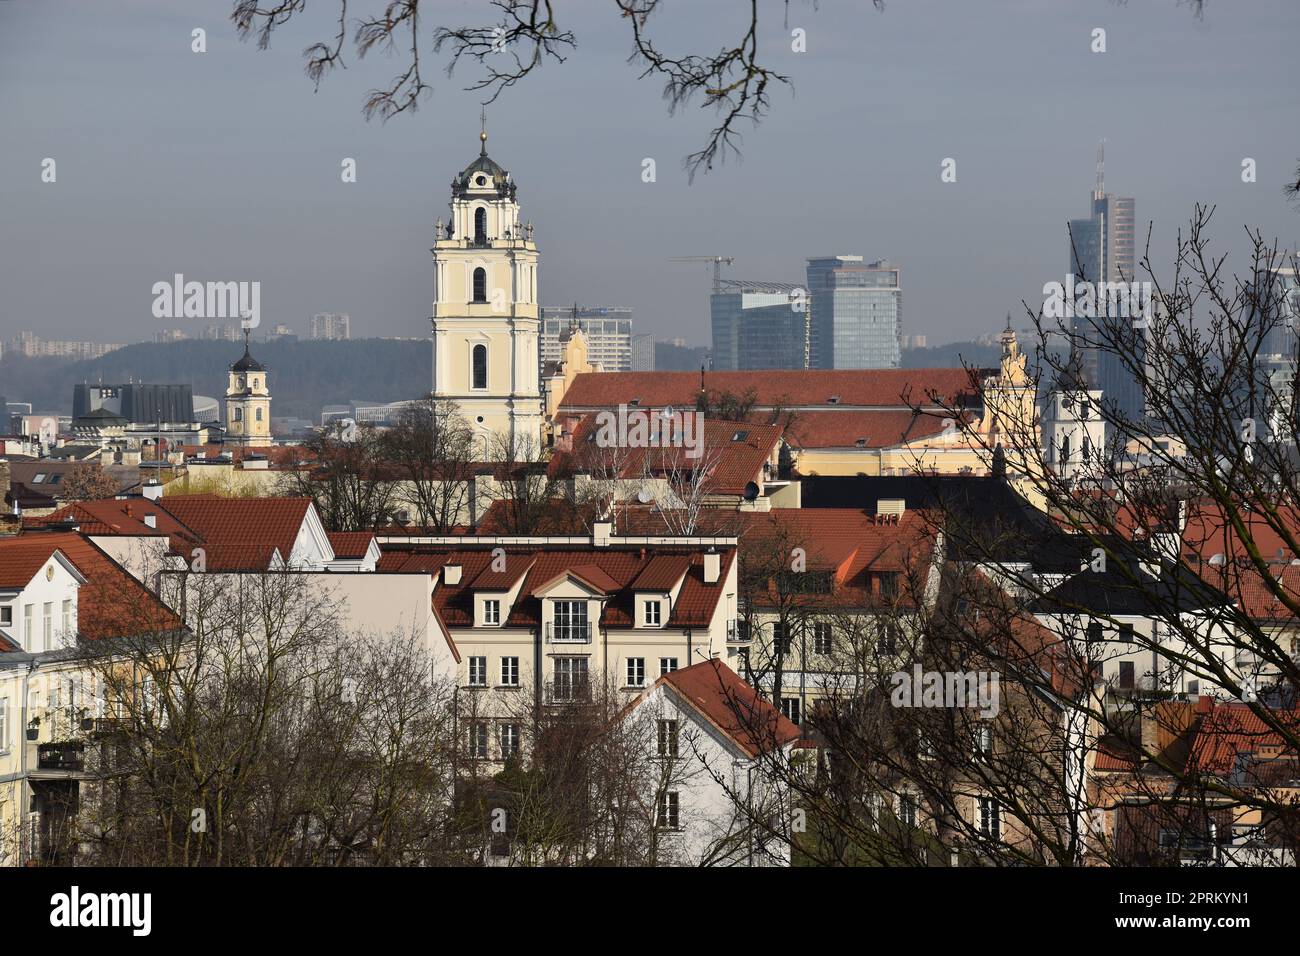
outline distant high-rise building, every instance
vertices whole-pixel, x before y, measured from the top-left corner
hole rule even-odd
[[[808,299],[801,287],[790,283],[726,280],[719,282],[719,290],[711,296],[712,352],[714,369],[729,370],[808,368],[810,360],[810,333]]]
[[[317,313],[312,316],[310,327],[310,336],[312,340],[350,340],[350,314],[344,313]]]
[[[896,368],[901,366],[900,338],[902,322],[900,271],[885,260],[865,263],[862,256],[841,255],[808,259],[807,271],[808,290],[811,304],[810,367],[827,369]]]
[[[711,349],[707,346],[692,346],[687,344],[684,339],[677,338],[670,340],[660,340],[655,343],[655,371],[698,371],[701,367],[712,368]]]
[[[558,362],[562,356],[562,338],[572,323],[583,331],[587,342],[589,362],[600,365],[603,372],[632,371],[632,309],[619,307],[580,307],[575,304],[566,308],[542,308],[542,330],[540,346],[540,357],[543,367],[548,362]]]
[[[50,356],[75,359],[83,361],[98,358],[110,352],[123,348],[123,344],[102,343],[85,341],[45,340],[29,330],[19,331],[10,341],[9,350],[28,357]]]
[[[631,347],[631,353],[632,371],[655,371],[655,359],[656,345],[653,335],[646,333],[632,336]]]
[[[154,334],[154,342],[159,343],[164,343],[177,342],[186,340],[190,337],[181,329],[165,329],[159,331]]]
[[[1091,195],[1092,211],[1090,218],[1071,220],[1069,224],[1070,254],[1070,271],[1076,282],[1103,283],[1136,282],[1135,239],[1135,199],[1106,193],[1104,187],[1104,151],[1099,146],[1096,185]],[[1144,415],[1146,404],[1138,378],[1121,353],[1127,351],[1140,362],[1145,360],[1146,340],[1144,328],[1133,324],[1134,316],[1124,315],[1099,317],[1076,316],[1072,328],[1080,375],[1091,386],[1102,390],[1102,401],[1135,422]],[[1097,295],[1098,305],[1108,300],[1105,296]],[[1117,343],[1127,343],[1127,349],[1114,348]]]

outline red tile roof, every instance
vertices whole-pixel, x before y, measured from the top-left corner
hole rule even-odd
[[[174,517],[162,503],[139,498],[88,501],[71,504],[31,522],[35,526],[45,526],[70,522],[75,522],[83,533],[91,535],[153,535],[164,534],[195,542],[200,538],[196,533]],[[157,528],[150,528],[143,520],[148,515],[153,515]]]
[[[1227,776],[1239,768],[1240,758],[1252,757],[1262,761],[1281,759],[1292,761],[1296,759],[1296,751],[1287,744],[1286,736],[1270,726],[1252,711],[1250,705],[1238,702],[1218,702],[1210,697],[1201,697],[1195,710],[1200,720],[1193,738],[1187,765],[1188,772]],[[1270,708],[1269,713],[1293,740],[1300,733],[1300,709]],[[1258,774],[1258,763],[1251,767]]]
[[[673,587],[689,569],[690,561],[686,555],[659,555],[652,558],[649,562],[631,583],[632,590],[667,591]]]
[[[791,447],[802,449],[837,448],[886,448],[939,436],[954,418],[943,412],[918,412],[903,410],[878,411],[840,410],[834,411],[802,411],[797,413],[784,434]],[[969,413],[964,416],[967,422],[975,421],[976,415]]]
[[[0,541],[0,568],[9,567],[12,573],[21,576],[22,568],[34,565],[32,575],[57,551],[70,561],[88,581],[78,591],[78,630],[82,637],[93,639],[169,630],[181,626],[180,620],[145,587],[82,534],[71,532],[35,532]]]
[[[705,389],[711,393],[729,392],[740,396],[752,388],[756,394],[756,405],[765,408],[801,406],[932,407],[931,395],[942,396],[947,403],[978,403],[978,381],[995,371],[972,372],[961,368],[936,369],[715,371],[704,374]],[[561,410],[585,410],[611,407],[639,400],[639,408],[694,408],[700,391],[700,374],[693,372],[579,373],[562,399]]]
[[[204,495],[166,497],[158,502],[175,518],[196,532],[206,545],[274,545],[285,560],[289,560],[311,503],[309,498],[220,498]]]
[[[0,539],[0,589],[20,589],[25,587],[37,574],[51,557],[58,546],[50,540],[55,536],[39,534],[31,534],[10,538]]]
[[[716,658],[661,675],[654,686],[665,685],[752,758],[795,741],[800,737],[800,730],[732,670]]]
[[[548,549],[506,546],[508,567],[518,562],[528,568],[519,596],[504,623],[510,627],[535,627],[541,624],[541,600],[534,595],[538,588],[570,572],[609,593],[599,625],[607,627],[633,627],[633,592],[629,585],[654,558],[668,552],[689,561],[689,567],[666,627],[702,627],[710,624],[736,553],[734,547],[721,548],[721,576],[718,583],[708,585],[703,582],[703,549],[657,548],[655,554],[639,547],[580,548]],[[473,623],[473,595],[478,578],[493,561],[492,546],[456,547],[411,546],[411,550],[389,543],[377,569],[386,573],[430,573],[448,563],[462,566],[461,584],[439,585],[434,596],[435,609],[448,627],[470,627]]]
[[[517,555],[512,558],[507,552],[504,570],[496,570],[490,562],[471,583],[471,587],[475,590],[509,591],[533,565],[536,556],[530,555]]]
[[[375,536],[372,532],[328,532],[327,536],[337,559],[360,559],[365,557]]]

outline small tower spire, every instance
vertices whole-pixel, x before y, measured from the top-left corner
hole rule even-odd
[[[1094,199],[1101,199],[1105,197],[1104,186],[1104,148],[1105,140],[1103,137],[1099,142],[1097,151],[1096,174],[1096,186],[1094,192]]]
[[[487,139],[486,124],[486,116],[485,107],[481,106],[481,115],[480,113],[481,127],[480,137],[481,145],[480,156],[486,156],[486,143]]]

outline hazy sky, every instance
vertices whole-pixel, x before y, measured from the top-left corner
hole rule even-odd
[[[611,0],[558,0],[560,23],[577,33],[579,48],[562,64],[551,63],[489,108],[490,155],[516,176],[523,217],[535,223],[543,304],[631,305],[638,330],[708,342],[708,267],[666,261],[677,255],[735,255],[731,277],[801,282],[807,256],[844,253],[891,258],[903,271],[905,332],[929,334],[932,344],[1000,328],[1003,314],[1067,271],[1066,219],[1087,215],[1098,138],[1107,138],[1107,190],[1136,197],[1139,223],[1156,220],[1155,253],[1167,264],[1175,232],[1197,202],[1217,204],[1215,235],[1239,253],[1248,223],[1291,247],[1300,239],[1300,214],[1280,189],[1300,155],[1300,4],[1295,0],[1208,0],[1201,21],[1171,0],[889,0],[882,14],[862,0],[790,0],[789,27],[807,30],[807,53],[792,53],[784,3],[765,3],[763,38],[770,66],[792,75],[794,92],[778,88],[768,120],[745,133],[744,158],[688,183],[680,160],[703,143],[713,117],[695,108],[669,117],[658,85],[625,63],[632,41]],[[302,71],[302,48],[332,37],[336,0],[308,0],[308,15],[275,33],[268,51],[237,40],[228,20],[230,0],[0,0],[0,340],[28,327],[47,337],[136,342],[187,321],[153,318],[151,286],[178,272],[197,280],[259,280],[263,328],[283,323],[304,331],[313,311],[350,311],[355,335],[425,336],[428,330],[433,222],[446,215],[451,177],[476,156],[480,94],[462,91],[474,69],[447,79],[429,47],[434,25],[496,22],[485,0],[425,1],[425,71],[435,90],[416,113],[367,123],[359,110],[367,91],[400,69],[377,54],[327,78],[316,94]],[[670,52],[711,52],[749,4],[731,0],[668,0],[654,36]],[[193,28],[208,30],[208,53],[190,52]],[[1242,157],[1257,161],[1258,183],[1241,183]],[[339,163],[356,158],[359,182],[342,183]],[[957,183],[939,181],[944,157],[957,160]],[[1107,30],[1107,53],[1089,51],[1095,27]],[[644,157],[657,160],[657,183],[641,182]],[[40,181],[45,157],[57,162],[57,183]]]

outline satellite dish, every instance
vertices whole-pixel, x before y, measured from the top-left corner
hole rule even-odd
[[[751,481],[746,484],[743,495],[744,500],[753,502],[758,497],[760,489],[756,482]]]
[[[670,405],[662,409],[661,413],[661,417],[668,419],[672,418],[675,413],[673,407]]]
[[[653,499],[651,492],[645,488],[641,488],[637,493],[637,499],[640,504],[649,504]]]
[[[1224,555],[1220,553],[1215,553],[1209,560],[1209,564],[1212,566],[1221,566],[1225,564],[1226,560]]]

